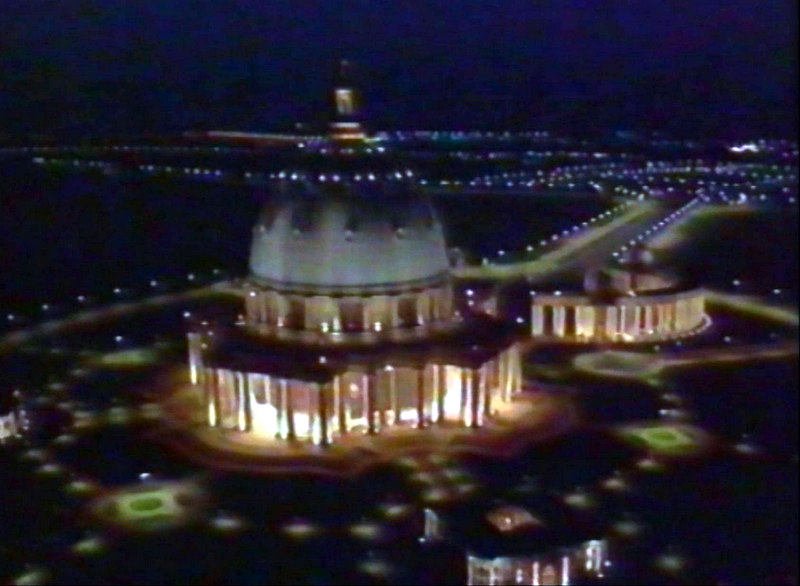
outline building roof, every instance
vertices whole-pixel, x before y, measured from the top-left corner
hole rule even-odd
[[[352,160],[352,164],[340,163],[347,172],[329,172],[305,180],[298,174],[287,173],[283,181],[276,183],[272,199],[267,202],[254,229],[250,259],[251,278],[276,289],[289,288],[381,287],[400,285],[448,275],[449,267],[443,230],[430,201],[415,190],[405,171],[355,172],[363,162]]]

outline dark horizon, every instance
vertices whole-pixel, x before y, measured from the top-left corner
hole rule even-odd
[[[38,2],[7,6],[0,55],[0,76],[5,83],[0,95],[0,135],[106,136],[124,134],[158,134],[218,128],[254,131],[289,130],[297,123],[314,123],[324,101],[332,64],[341,56],[355,60],[363,74],[369,126],[376,129],[429,129],[560,130],[579,135],[621,129],[663,131],[679,137],[792,137],[797,135],[796,6],[784,0],[755,5],[741,0],[686,5],[667,2],[591,2],[578,6],[554,2],[528,3],[510,0],[501,11],[484,1],[467,6],[411,4],[394,10],[362,2],[257,3],[241,2],[196,6],[180,1],[168,7],[144,0],[137,2],[87,0],[56,5]]]

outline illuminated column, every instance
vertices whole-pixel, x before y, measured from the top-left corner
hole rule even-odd
[[[218,375],[217,369],[210,369],[206,369],[206,396],[208,415],[208,424],[213,427],[218,425],[219,419]]]
[[[565,336],[566,308],[566,307],[562,305],[554,306],[553,316],[554,314],[554,332],[557,337],[562,338]]]
[[[190,379],[192,384],[197,384],[200,378],[200,374],[203,368],[202,353],[202,336],[199,334],[191,331],[187,336],[190,372]]]
[[[591,338],[594,332],[594,321],[595,319],[593,306],[578,306],[576,309],[576,337],[581,340],[586,341]]]
[[[540,586],[541,583],[539,562],[537,561],[532,564],[532,586]]]
[[[645,318],[645,330],[648,335],[652,334],[653,326],[653,309],[652,305],[648,303],[648,304],[644,306]]]
[[[233,372],[234,380],[234,389],[236,400],[236,429],[240,431],[244,431],[246,427],[244,408],[244,388],[243,373],[236,371]]]
[[[237,372],[237,391],[238,398],[237,402],[238,412],[238,425],[239,431],[250,431],[252,424],[252,412],[250,400],[250,392],[249,377],[244,373]]]
[[[426,308],[430,294],[429,290],[425,290],[415,295],[414,307],[416,318],[416,324],[419,325],[426,323]]]
[[[537,336],[544,334],[544,322],[543,307],[534,303],[532,306],[532,320],[531,318],[532,335]]]
[[[678,299],[675,303],[675,331],[681,331],[685,329],[688,322],[686,309],[687,309],[686,301],[683,299]]]
[[[606,306],[605,311],[606,318],[605,319],[605,325],[606,335],[609,339],[614,340],[616,336],[617,330],[617,308],[614,306]]]
[[[569,574],[570,566],[569,568],[570,561],[568,556],[563,556],[562,559],[561,584],[564,585],[570,585],[570,580]]]
[[[444,406],[445,400],[445,395],[447,391],[446,380],[446,365],[437,365],[437,389],[436,398],[438,411],[437,416],[437,423],[443,422],[445,418]]]
[[[458,418],[459,423],[463,424],[466,422],[467,418],[469,399],[469,392],[470,390],[468,377],[469,373],[468,369],[460,366],[460,385],[461,389],[460,398],[460,405]]]
[[[297,391],[296,384],[291,384],[289,380],[285,380],[286,388],[285,394],[286,402],[287,437],[291,440],[296,440],[296,434],[294,416],[294,404],[295,394]]]
[[[642,314],[642,306],[636,305],[632,308],[634,316],[634,321],[632,331],[633,336],[638,339],[640,334],[640,330]]]
[[[617,306],[618,315],[618,319],[617,332],[623,335],[623,339],[627,340],[626,334],[628,333],[626,326],[628,310],[627,306],[623,305]]]
[[[666,306],[663,304],[657,304],[658,326],[658,332],[662,334],[666,332],[668,328]]]
[[[397,386],[397,375],[395,369],[390,365],[386,367],[389,372],[389,392],[391,416],[388,422],[389,425],[394,425],[400,422],[398,407]]]

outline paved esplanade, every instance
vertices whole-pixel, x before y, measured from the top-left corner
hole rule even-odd
[[[591,268],[604,264],[612,252],[639,234],[645,228],[669,213],[661,204],[651,201],[635,203],[629,211],[607,224],[590,229],[574,236],[562,239],[559,247],[532,261],[515,263],[465,267],[453,269],[453,274],[460,278],[506,280],[526,278],[532,282],[565,274],[582,274]]]

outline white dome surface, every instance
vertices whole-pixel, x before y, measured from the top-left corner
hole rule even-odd
[[[254,229],[250,260],[251,275],[254,279],[278,288],[296,286],[329,288],[384,287],[422,282],[444,276],[449,270],[443,231],[429,200],[407,189],[387,191],[382,185],[329,184],[325,185],[296,184],[291,186],[284,185],[276,197],[266,204]]]

